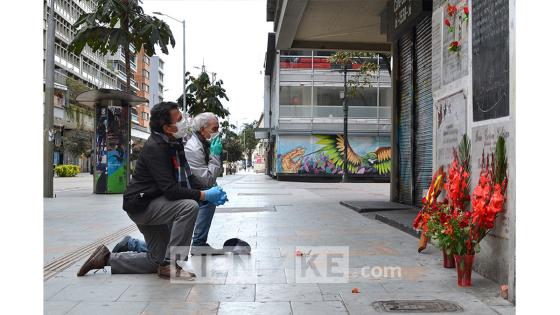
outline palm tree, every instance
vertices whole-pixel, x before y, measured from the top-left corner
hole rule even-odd
[[[190,72],[185,73],[187,77],[186,84],[186,103],[189,115],[194,117],[198,114],[205,112],[211,112],[222,118],[229,116],[230,112],[225,108],[223,106],[220,99],[224,98],[229,101],[229,99],[226,94],[226,90],[222,86],[224,81],[215,79],[215,75],[214,72],[211,80],[203,66],[203,70],[197,78],[190,76]],[[183,94],[177,100],[178,104],[182,104]]]
[[[130,83],[132,75],[130,68],[131,50],[132,45],[134,54],[139,52],[143,46],[146,55],[151,56],[155,54],[155,45],[158,45],[163,53],[168,54],[167,45],[175,46],[175,40],[167,23],[155,17],[144,14],[138,0],[98,0],[95,12],[82,14],[72,26],[78,31],[69,46],[69,50],[77,54],[81,53],[86,44],[95,52],[115,54],[119,48],[124,49],[127,83],[126,92],[130,93]]]

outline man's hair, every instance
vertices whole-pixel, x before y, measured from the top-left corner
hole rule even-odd
[[[163,133],[163,126],[167,124],[167,125],[171,124],[171,113],[170,115],[171,110],[179,108],[178,104],[173,102],[162,102],[157,104],[151,109],[150,114],[150,123],[149,123],[151,131],[155,131],[158,132]]]
[[[192,123],[192,127],[193,131],[199,131],[210,123],[210,121],[214,119],[218,122],[219,122],[218,116],[211,112],[206,112],[199,114],[194,117]]]

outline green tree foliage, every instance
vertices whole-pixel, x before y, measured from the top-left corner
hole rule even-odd
[[[92,13],[83,13],[76,21],[73,26],[77,33],[69,45],[69,50],[79,55],[87,44],[95,52],[115,54],[122,47],[125,57],[125,65],[127,80],[127,92],[131,92],[130,85],[132,75],[130,64],[132,47],[133,53],[138,53],[143,46],[146,55],[151,56],[155,54],[155,45],[158,45],[164,54],[168,54],[167,45],[175,46],[175,39],[167,23],[155,17],[145,14],[138,0],[95,0],[96,7]]]
[[[65,135],[62,137],[63,147],[75,156],[89,157],[91,155],[93,134],[92,132],[81,129],[74,129],[69,135]]]
[[[350,76],[347,81],[347,85],[349,89],[348,94],[351,97],[355,96],[358,92],[358,88],[371,87],[373,83],[373,76],[378,72],[377,59],[377,53],[369,52],[343,51],[339,51],[329,57],[329,63],[340,66],[344,70],[345,67],[349,72],[353,69],[352,65],[360,65],[359,69]]]
[[[222,118],[229,116],[230,112],[223,106],[221,99],[229,100],[226,94],[226,90],[222,86],[224,81],[220,80],[216,80],[213,74],[212,80],[204,69],[197,77],[191,76],[189,71],[185,74],[186,78],[186,85],[185,89],[187,110],[189,115],[193,117],[204,112],[211,112]],[[177,99],[177,103],[181,105],[183,104],[183,94]]]
[[[253,151],[256,147],[259,142],[259,140],[255,138],[255,129],[259,122],[255,120],[251,123],[245,123],[241,132],[239,136],[241,143],[242,152],[246,155],[247,159],[251,157]]]
[[[221,123],[221,127],[222,141],[224,152],[228,152],[225,155],[225,161],[230,162],[234,162],[242,159],[241,142],[240,144],[239,136],[233,131],[236,129],[236,125],[230,124],[228,120],[223,120]]]

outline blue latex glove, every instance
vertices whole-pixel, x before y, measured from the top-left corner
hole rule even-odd
[[[208,201],[216,205],[217,205],[220,200],[225,196],[227,197],[226,193],[221,189],[221,187],[216,186],[204,191],[205,199],[205,201]]]
[[[216,156],[220,156],[223,150],[221,139],[219,136],[213,139],[210,145],[210,151],[211,155]]]
[[[205,200],[217,206],[225,204],[225,202],[229,201],[229,200],[226,193],[221,187],[217,186],[215,186],[208,190],[204,191],[205,195]]]

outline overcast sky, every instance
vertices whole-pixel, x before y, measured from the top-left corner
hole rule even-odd
[[[152,11],[159,11],[180,20],[186,19],[186,70],[197,75],[201,71],[193,67],[200,67],[204,61],[208,73],[217,72],[217,78],[224,81],[224,87],[230,100],[222,102],[231,112],[230,121],[239,125],[243,122],[248,122],[258,119],[263,109],[263,99],[264,61],[267,43],[267,34],[273,30],[272,22],[266,22],[266,0],[143,0],[144,12],[153,15]],[[174,101],[181,95],[183,43],[182,24],[165,17],[157,16],[164,19],[170,26],[176,41],[175,49],[170,49],[169,55],[159,54],[165,62],[164,70],[165,74],[164,81],[164,100]]]

